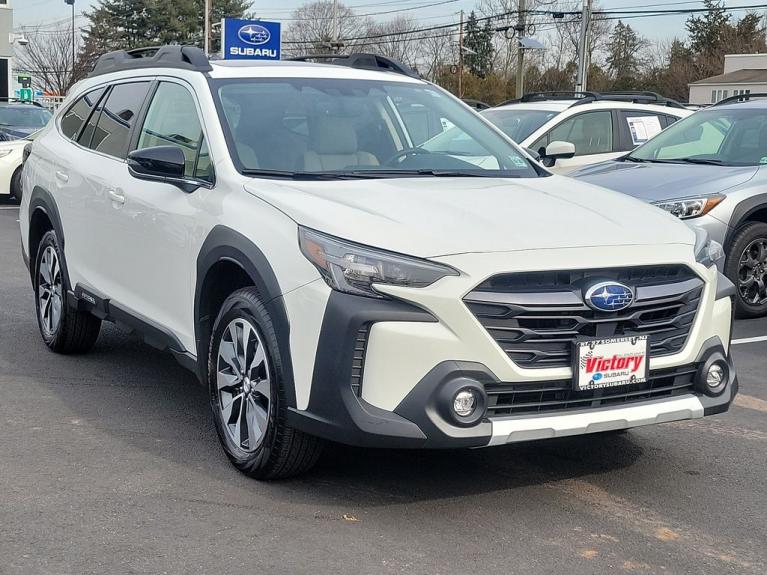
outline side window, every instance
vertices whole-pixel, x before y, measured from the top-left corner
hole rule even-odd
[[[134,82],[114,85],[101,109],[89,147],[94,150],[119,158],[125,158],[129,147],[132,128],[142,106],[150,84],[149,82]],[[87,145],[84,139],[82,144]]]
[[[104,87],[91,91],[86,94],[73,103],[61,118],[60,125],[62,133],[70,139],[74,140],[104,91]]]
[[[628,151],[642,144],[662,131],[664,125],[665,115],[633,110],[623,110],[620,112],[621,140],[621,149]]]
[[[147,115],[138,140],[137,149],[150,147],[171,145],[179,147],[184,153],[186,163],[185,176],[212,181],[212,168],[207,145],[204,141],[201,125],[195,103],[189,91],[178,83],[162,82],[159,86],[148,109]]]
[[[575,144],[576,156],[613,152],[613,140],[612,115],[610,111],[594,111],[576,115],[566,120],[550,131],[548,135],[548,142],[561,141],[569,142]]]

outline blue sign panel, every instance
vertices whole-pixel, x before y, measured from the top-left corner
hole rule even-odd
[[[223,58],[228,59],[256,59],[279,60],[281,45],[281,26],[279,22],[269,22],[260,20],[224,19],[223,28]]]

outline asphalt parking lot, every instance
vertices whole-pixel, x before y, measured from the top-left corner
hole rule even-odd
[[[767,319],[737,322],[734,352],[742,393],[729,413],[704,419],[640,429],[621,436],[590,436],[483,450],[448,452],[369,451],[332,446],[314,471],[300,479],[261,484],[236,473],[219,449],[204,389],[173,360],[108,324],[94,350],[83,357],[49,354],[38,335],[29,278],[20,257],[17,208],[0,202],[0,574],[180,573],[363,574],[569,573],[765,574],[767,565],[767,341],[750,341],[767,335]]]

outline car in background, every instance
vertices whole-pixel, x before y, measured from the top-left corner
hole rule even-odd
[[[10,141],[24,138],[44,127],[53,115],[41,104],[34,102],[26,102],[10,99],[8,100],[0,101],[0,141]]]
[[[483,111],[482,115],[523,147],[536,153],[546,167],[559,174],[566,174],[578,168],[623,155],[649,139],[679,119],[689,116],[692,112],[677,102],[651,92],[547,92],[530,94]]]
[[[9,196],[20,202],[22,195],[22,183],[21,176],[23,157],[23,149],[36,137],[37,131],[26,138],[3,142],[0,142],[0,197]]]
[[[751,94],[731,97],[709,107],[676,124],[634,151],[619,158],[574,172],[574,177],[654,203],[674,215],[708,231],[711,238],[724,246],[726,258],[723,271],[737,287],[736,310],[740,317],[755,317],[767,315],[767,100],[767,94]]]

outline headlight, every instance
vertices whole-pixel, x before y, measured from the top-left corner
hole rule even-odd
[[[12,149],[0,149],[0,158],[6,157],[6,156],[10,155],[13,151]]]
[[[706,214],[726,198],[722,195],[714,195],[714,196],[691,198],[658,202],[655,205],[682,219],[698,217]]]
[[[718,242],[709,238],[708,233],[704,229],[695,227],[694,230],[696,235],[695,254],[696,261],[708,268],[715,264],[721,271],[725,257],[725,254],[722,245]]]
[[[418,288],[427,286],[446,276],[456,276],[460,274],[451,267],[372,248],[346,241],[305,228],[299,227],[299,243],[302,252],[309,261],[315,265],[328,285],[335,290],[351,294],[380,298],[386,297],[375,291],[375,284],[397,285]]]

